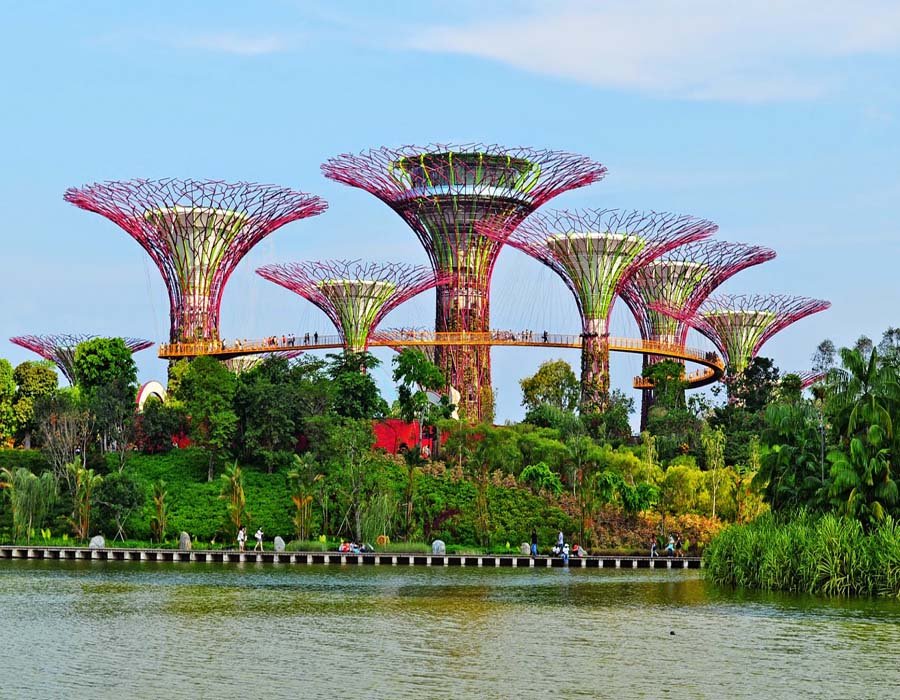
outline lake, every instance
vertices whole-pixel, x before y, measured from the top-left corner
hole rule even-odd
[[[651,698],[900,698],[900,601],[837,601],[801,596],[736,593],[708,585],[698,571],[393,568],[88,562],[0,561],[0,633],[4,655],[0,698],[242,698],[495,698],[568,697]]]

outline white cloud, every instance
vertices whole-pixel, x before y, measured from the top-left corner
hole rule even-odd
[[[273,34],[256,36],[247,36],[229,32],[179,36],[168,41],[179,48],[191,49],[246,56],[256,56],[284,52],[290,48],[290,43],[285,37]]]
[[[740,3],[727,0],[611,0],[604,2],[568,2],[523,5],[517,17],[472,21],[469,25],[420,27],[407,43],[412,49],[456,53],[495,60],[528,71],[576,80],[584,83],[677,98],[754,102],[818,97],[839,85],[841,61],[852,56],[900,53],[900,4],[894,0],[861,0],[854,2],[819,0],[744,0]]]

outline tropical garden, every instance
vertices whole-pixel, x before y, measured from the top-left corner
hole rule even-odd
[[[877,345],[866,338],[839,350],[825,340],[812,358],[822,379],[805,392],[797,375],[782,375],[770,360],[756,357],[742,373],[730,375],[717,396],[685,395],[682,365],[664,360],[644,369],[655,385],[642,434],[632,435],[633,400],[614,391],[603,413],[580,415],[578,381],[567,362],[551,360],[520,382],[526,419],[513,425],[474,425],[450,418],[453,406],[428,399],[445,381],[439,370],[418,350],[404,350],[391,363],[398,399],[389,406],[370,374],[379,361],[368,353],[288,360],[272,356],[238,372],[206,356],[171,365],[166,401],[151,399],[136,411],[137,374],[130,352],[119,338],[96,338],[75,350],[74,387],[58,387],[55,368],[47,362],[0,363],[0,537],[5,542],[75,543],[101,533],[109,542],[176,547],[180,533],[188,533],[198,547],[233,547],[240,526],[284,537],[291,549],[327,549],[346,539],[395,550],[421,551],[442,538],[450,551],[516,551],[534,528],[545,551],[559,532],[592,552],[647,553],[651,544],[679,534],[690,554],[703,554],[711,578],[725,584],[777,589],[896,595],[900,592],[900,539],[896,465],[899,436],[893,431],[900,407],[900,331],[889,329]],[[433,439],[434,449],[393,454],[378,447],[372,427],[387,417],[401,419]]]

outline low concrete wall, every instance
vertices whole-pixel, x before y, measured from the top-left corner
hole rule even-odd
[[[127,561],[173,562],[244,563],[307,565],[315,564],[346,565],[515,568],[575,568],[602,569],[606,568],[681,569],[699,569],[702,564],[700,557],[682,557],[604,556],[570,557],[567,565],[561,558],[508,555],[436,555],[381,553],[351,554],[332,552],[239,552],[235,550],[196,550],[188,552],[162,549],[55,547],[0,545],[0,559]]]

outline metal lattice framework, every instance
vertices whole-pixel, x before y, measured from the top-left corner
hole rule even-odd
[[[774,259],[775,251],[764,247],[721,241],[700,241],[673,249],[659,258],[636,270],[620,289],[620,296],[630,309],[637,323],[642,339],[685,344],[690,326],[653,308],[651,304],[664,303],[686,310],[694,311],[715,289],[732,276],[747,268]],[[645,388],[642,392],[641,413],[641,429],[645,428],[654,399],[653,390]],[[644,368],[661,358],[647,355],[643,362]]]
[[[808,370],[802,370],[804,371],[792,372],[800,378],[800,385],[801,389],[806,389],[823,380],[827,377],[828,373],[827,371]]]
[[[71,385],[75,385],[74,368],[74,359],[77,346],[81,343],[101,336],[86,334],[48,334],[46,335],[31,335],[19,336],[10,338],[10,342],[34,352],[45,359],[54,362]],[[129,350],[134,353],[151,347],[154,343],[148,340],[126,337],[121,338]]]
[[[224,286],[237,265],[250,249],[266,236],[287,223],[322,213],[328,205],[316,196],[272,185],[172,179],[105,182],[67,190],[65,200],[83,209],[103,215],[121,227],[143,247],[159,268],[167,288],[170,302],[170,341],[218,339],[220,307]]]
[[[288,263],[263,266],[256,271],[259,275],[298,294],[317,306],[328,316],[340,334],[346,351],[364,352],[373,331],[387,314],[401,304],[420,293],[447,281],[428,268],[400,263],[370,263],[338,260],[334,261]]]
[[[436,332],[487,332],[490,328],[490,283],[494,264],[505,239],[532,211],[559,194],[601,180],[607,168],[585,157],[559,152],[477,144],[457,145],[436,144],[423,147],[408,146],[397,149],[377,148],[357,155],[344,154],[330,160],[321,167],[326,177],[365,190],[382,200],[404,219],[418,236],[437,274],[450,276],[448,284],[438,288],[436,304]],[[491,420],[493,411],[489,348],[462,345],[436,348],[436,361],[451,384],[461,392],[461,412],[472,420]],[[495,236],[489,239],[480,234],[475,225],[489,219],[494,221]]]
[[[721,352],[732,375],[741,373],[758,353],[762,346],[775,334],[798,320],[829,308],[831,302],[801,296],[756,294],[752,295],[718,295],[710,297],[694,311],[683,310],[668,304],[659,303],[654,305],[657,310],[667,313],[692,326],[709,338]]]
[[[582,319],[581,408],[585,413],[604,409],[609,395],[609,320],[615,298],[632,274],[675,247],[706,238],[718,229],[712,222],[685,215],[618,210],[535,213],[505,239],[508,243],[544,263],[561,277],[573,293]],[[488,236],[498,235],[489,223],[481,229]]]

